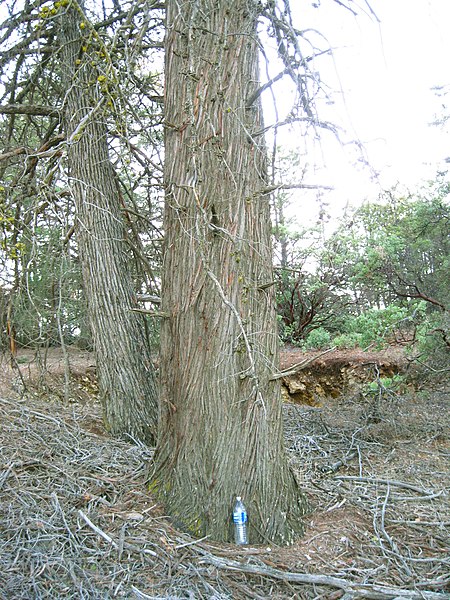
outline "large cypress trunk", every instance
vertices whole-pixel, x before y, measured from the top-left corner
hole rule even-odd
[[[286,459],[283,443],[282,409],[279,382],[272,377],[278,363],[278,345],[272,273],[271,229],[266,176],[266,153],[263,141],[260,103],[246,104],[258,85],[258,48],[256,36],[256,3],[251,0],[204,0],[180,4],[175,0],[167,0],[165,181],[166,187],[165,229],[165,259],[163,271],[163,313],[167,315],[162,326],[161,366],[162,388],[160,429],[151,488],[163,502],[175,521],[197,535],[208,535],[217,540],[230,540],[230,513],[235,495],[241,495],[250,513],[250,542],[289,543],[302,529],[301,517],[306,506]]]
[[[125,238],[126,231],[115,180],[115,174],[109,158],[105,111],[107,96],[103,99],[98,80],[99,75],[92,63],[97,56],[92,35],[84,34],[89,41],[82,40],[79,25],[83,18],[75,8],[69,8],[61,19],[62,65],[66,93],[63,109],[63,115],[68,143],[69,183],[75,201],[77,214],[77,238],[82,266],[83,282],[96,357],[100,389],[106,425],[113,434],[131,436],[151,444],[155,441],[158,413],[156,388],[148,341],[145,334],[142,316],[132,311],[136,306],[131,275],[128,265],[130,257]]]

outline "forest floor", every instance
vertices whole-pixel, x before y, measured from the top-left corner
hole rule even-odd
[[[449,412],[449,387],[442,381],[434,387],[406,386],[395,393],[381,385],[366,393],[344,390],[336,397],[323,398],[314,406],[285,403],[285,440],[290,463],[309,502],[305,537],[286,548],[269,545],[240,547],[203,539],[198,541],[173,527],[161,508],[146,491],[147,469],[153,450],[141,444],[112,439],[104,428],[98,403],[94,363],[90,353],[69,351],[70,375],[65,376],[62,352],[53,350],[46,356],[21,351],[17,358],[18,368],[11,369],[7,358],[0,359],[0,599],[106,599],[113,598],[166,600],[287,599],[347,600],[351,598],[443,600],[450,597]],[[399,364],[403,361],[396,350],[382,356],[328,355],[306,357],[293,349],[283,356],[282,368],[314,358],[321,373],[329,366],[328,378],[350,364]],[[314,361],[307,366],[314,375]]]

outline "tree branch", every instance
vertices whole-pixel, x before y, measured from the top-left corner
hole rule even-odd
[[[387,282],[391,288],[399,297],[408,298],[413,298],[425,301],[435,306],[439,307],[442,311],[446,312],[447,310],[446,306],[434,298],[426,294],[421,291],[416,283],[411,283],[404,278],[399,272],[394,272],[400,285],[402,285],[406,288],[402,291],[400,290],[390,281]]]
[[[301,183],[285,184],[280,183],[269,186],[258,192],[258,194],[266,194],[271,193],[274,191],[282,190],[301,189],[320,189],[331,190],[335,189],[331,186],[327,186],[318,184],[305,184]]]
[[[276,82],[286,75],[288,73],[288,69],[285,69],[277,75],[255,90],[251,96],[247,100],[246,105],[249,109],[252,105],[259,97],[264,91],[270,87]]]
[[[146,309],[131,308],[130,310],[133,312],[161,318],[168,318],[170,315],[166,312],[158,312]]]
[[[354,476],[340,475],[333,478],[335,479],[345,481],[366,482],[374,484],[372,485],[384,484],[382,485],[394,486],[410,490],[424,496],[431,496],[434,492],[430,490],[427,490],[406,482],[395,480],[380,478],[367,477],[359,476]]]
[[[123,11],[93,25],[94,29],[98,31],[107,27],[119,21],[123,20],[127,18],[134,17],[142,11],[142,3],[137,3],[135,7],[130,11]],[[144,8],[147,10],[165,10],[165,2],[155,1],[153,5],[147,6]],[[164,45],[162,44],[156,47],[164,47]]]
[[[324,355],[336,349],[336,345],[315,356],[306,359],[296,364],[291,367],[273,375],[270,379],[271,381],[286,377],[295,374],[299,371],[303,369],[308,365]]]
[[[27,154],[32,151],[31,150],[25,147],[19,147],[4,153],[0,154],[0,162],[20,155]]]
[[[262,129],[253,133],[252,136],[254,138],[258,136],[263,135],[268,131],[272,129],[277,129],[286,125],[290,125],[297,122],[305,122],[311,125],[315,128],[317,127],[322,129],[326,129],[332,132],[339,141],[340,141],[338,130],[338,127],[329,122],[317,120],[317,119],[309,117],[296,117],[288,116],[284,121],[280,121],[276,123],[266,126]]]
[[[235,572],[261,576],[296,584],[307,584],[328,586],[343,590],[352,597],[382,600],[402,599],[409,600],[443,600],[443,594],[425,590],[418,591],[414,590],[375,584],[362,584],[353,582],[343,578],[318,574],[312,574],[283,571],[264,564],[245,564],[235,561],[218,557],[203,551],[204,556],[201,560],[218,568],[230,570]]]
[[[45,142],[38,150],[34,150],[30,148],[24,147],[19,147],[4,153],[0,155],[0,162],[8,159],[17,156],[25,154],[31,159],[37,160],[37,159],[47,155],[48,150],[61,142],[65,140],[65,136],[61,134]],[[0,111],[1,113],[1,106]]]
[[[161,298],[153,295],[147,294],[136,294],[136,300],[140,302],[150,302],[154,304],[160,304],[161,302]]]
[[[256,100],[265,90],[269,88],[283,77],[288,74],[290,74],[290,69],[286,67],[285,69],[258,88],[254,91],[252,95],[248,98],[246,104],[247,108],[251,107]],[[304,59],[305,63],[309,62],[314,59],[321,55],[330,53],[332,51],[329,49],[319,52],[313,56]]]
[[[60,110],[48,106],[32,105],[12,104],[7,105],[0,105],[0,114],[9,114],[16,115],[20,114],[25,115],[39,116],[60,117]]]

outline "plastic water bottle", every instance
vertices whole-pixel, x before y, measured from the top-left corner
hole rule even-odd
[[[235,539],[235,543],[239,545],[243,545],[248,544],[247,525],[248,518],[246,509],[242,501],[240,496],[236,496],[236,502],[233,509],[233,518]]]

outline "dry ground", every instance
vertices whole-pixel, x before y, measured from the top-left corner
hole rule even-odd
[[[289,459],[311,504],[305,537],[287,549],[267,545],[242,548],[192,538],[175,529],[146,491],[145,480],[152,449],[135,443],[111,439],[103,428],[100,411],[95,399],[96,384],[92,358],[86,353],[70,353],[71,374],[66,379],[60,353],[53,351],[46,357],[24,353],[18,357],[20,372],[11,370],[5,357],[0,366],[0,599],[82,598],[87,599],[251,599],[426,598],[430,600],[449,598],[449,486],[448,389],[380,396],[375,419],[371,398],[345,395],[316,407],[285,404],[285,435]]]

